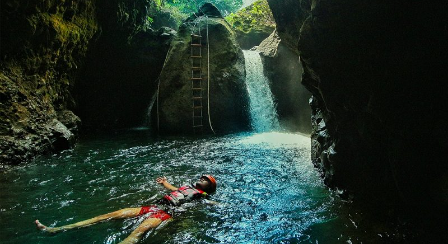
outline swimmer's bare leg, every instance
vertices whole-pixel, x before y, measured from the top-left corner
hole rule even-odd
[[[145,232],[158,226],[162,223],[162,220],[161,220],[157,218],[148,218],[141,223],[128,237],[118,244],[132,244],[136,243],[141,239]]]
[[[138,216],[140,212],[141,208],[127,208],[109,213],[95,217],[90,219],[67,225],[59,227],[48,227],[40,223],[39,220],[36,220],[35,223],[38,229],[42,230],[47,232],[54,233],[75,228],[79,228],[89,226],[105,220],[118,219],[129,218]]]

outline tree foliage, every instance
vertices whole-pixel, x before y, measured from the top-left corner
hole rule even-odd
[[[163,7],[168,8],[173,7],[177,9],[182,13],[189,15],[196,12],[199,8],[201,6],[205,3],[209,2],[215,5],[219,9],[221,13],[225,16],[233,12],[236,12],[243,4],[242,0],[154,0],[158,7]]]
[[[239,10],[243,4],[243,0],[142,0],[147,2],[149,7],[149,15],[147,16],[146,23],[147,26],[153,28],[159,28],[163,26],[168,26],[174,29],[176,29],[183,21],[194,13],[198,12],[199,8],[204,4],[208,2],[214,4],[220,11],[223,16],[226,16],[230,14]]]

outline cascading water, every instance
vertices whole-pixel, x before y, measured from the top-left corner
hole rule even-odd
[[[280,129],[277,112],[272,93],[269,86],[269,82],[263,71],[263,67],[261,57],[257,51],[243,50],[245,59],[246,77],[246,85],[248,90],[250,105],[251,124],[254,131],[259,132],[275,131]]]

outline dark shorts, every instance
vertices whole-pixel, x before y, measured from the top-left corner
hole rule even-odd
[[[139,215],[143,215],[149,213],[151,214],[147,217],[150,218],[155,218],[159,219],[163,221],[171,218],[171,215],[170,215],[163,210],[162,210],[155,205],[151,205],[153,206],[146,206],[142,207],[139,213]]]

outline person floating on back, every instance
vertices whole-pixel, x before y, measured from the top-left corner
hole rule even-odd
[[[128,208],[122,209],[79,222],[59,227],[48,227],[40,223],[39,220],[35,220],[36,227],[44,232],[55,233],[62,231],[89,226],[99,222],[114,219],[130,218],[148,214],[148,216],[128,237],[121,242],[121,244],[136,243],[140,240],[145,232],[158,226],[164,221],[171,219],[173,217],[165,211],[171,206],[178,206],[184,203],[192,201],[196,199],[204,198],[209,194],[213,193],[216,189],[216,181],[214,177],[210,175],[202,175],[196,184],[182,186],[178,188],[170,184],[165,177],[160,177],[156,179],[156,182],[162,185],[167,189],[172,191],[171,193],[164,196],[158,203],[159,206],[155,205],[146,206],[135,208]],[[208,203],[215,203],[217,202],[208,201]]]

